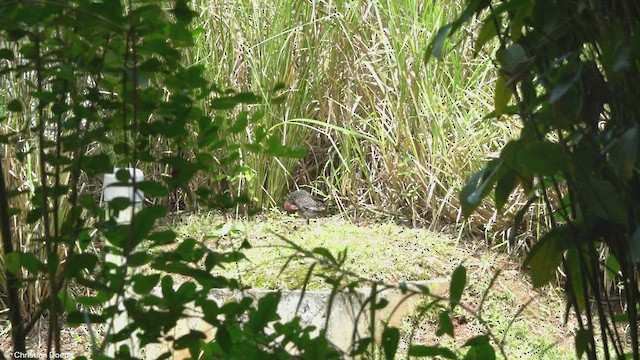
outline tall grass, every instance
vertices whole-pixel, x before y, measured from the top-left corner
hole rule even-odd
[[[309,149],[309,155],[300,161],[284,158],[271,159],[262,155],[247,154],[242,160],[255,172],[252,192],[261,207],[267,208],[278,204],[287,190],[297,185],[312,185],[329,196],[337,208],[353,215],[374,214],[415,225],[441,229],[461,221],[457,192],[471,173],[479,169],[488,154],[499,150],[514,130],[505,124],[483,121],[483,117],[492,109],[495,72],[487,54],[473,55],[472,44],[465,40],[454,44],[444,62],[423,63],[422,58],[430,37],[458,11],[457,2],[375,1],[314,1],[254,0],[249,2],[213,1],[196,1],[201,31],[197,45],[190,56],[192,61],[205,65],[212,80],[221,86],[248,89],[268,94],[275,83],[281,81],[287,86],[285,104],[267,107],[266,126],[280,134],[284,143]],[[472,226],[482,230],[493,214],[487,210],[481,211]]]

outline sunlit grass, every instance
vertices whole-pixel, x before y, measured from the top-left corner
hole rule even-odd
[[[204,242],[212,250],[221,251],[239,247],[243,241],[248,241],[254,248],[245,251],[247,259],[226,268],[223,273],[236,278],[246,285],[255,288],[284,289],[301,289],[311,262],[304,260],[292,260],[282,272],[282,268],[293,253],[286,245],[284,238],[310,250],[319,245],[328,249],[335,255],[347,249],[347,259],[344,268],[356,272],[364,278],[392,283],[407,281],[434,281],[447,289],[449,276],[458,265],[463,264],[468,270],[468,284],[461,302],[464,306],[478,312],[482,302],[481,318],[498,340],[504,339],[505,351],[509,359],[573,359],[569,329],[562,324],[564,305],[558,290],[548,289],[543,294],[535,291],[517,265],[501,255],[486,250],[466,241],[455,239],[423,229],[406,228],[389,222],[376,224],[372,222],[354,224],[344,220],[339,215],[313,220],[309,225],[296,216],[284,216],[276,211],[253,221],[226,221],[223,217],[210,214],[189,216],[173,226],[180,239],[191,237]],[[480,335],[486,327],[467,312],[459,309],[455,313],[457,338],[452,339],[446,335],[436,337],[437,311],[428,313],[415,324],[408,321],[403,328],[406,337],[415,329],[415,341],[428,344],[455,344],[460,348],[469,337]],[[331,285],[319,276],[311,276],[307,290],[331,289]],[[487,293],[492,277],[498,271],[502,272]],[[226,224],[226,230],[222,232],[218,226],[221,222]]]
[[[259,208],[267,209],[277,204],[295,184],[315,186],[330,197],[338,209],[351,216],[372,215],[382,219],[440,230],[461,222],[457,192],[471,174],[480,168],[488,153],[497,152],[515,130],[506,123],[493,123],[482,119],[492,108],[495,71],[486,53],[475,55],[470,40],[454,42],[444,61],[422,61],[430,37],[458,11],[456,3],[399,1],[310,1],[256,0],[241,3],[209,1],[198,2],[202,32],[190,57],[191,61],[205,65],[212,80],[221,86],[248,89],[267,96],[276,82],[284,82],[287,96],[283,104],[266,106],[265,126],[281,136],[283,144],[309,149],[309,155],[305,159],[271,158],[258,154],[246,154],[242,160],[255,171],[253,181],[235,185],[249,188]],[[482,231],[494,213],[482,208],[470,225]]]

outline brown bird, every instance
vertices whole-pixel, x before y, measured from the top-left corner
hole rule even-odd
[[[326,211],[326,205],[323,201],[304,190],[296,190],[289,194],[284,204],[284,208],[288,213],[292,213],[298,211],[306,220],[309,225],[309,218],[317,217],[322,212]]]

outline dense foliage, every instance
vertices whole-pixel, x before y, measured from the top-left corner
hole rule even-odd
[[[501,210],[515,189],[524,189],[532,201],[538,197],[546,204],[551,229],[538,239],[527,260],[535,286],[545,285],[555,278],[557,268],[562,266],[568,306],[574,310],[579,327],[576,336],[576,350],[578,357],[585,355],[589,358],[640,358],[638,331],[640,236],[640,179],[638,149],[640,145],[639,119],[640,73],[640,4],[635,1],[554,1],[550,0],[500,1],[471,0],[467,2],[458,19],[442,27],[432,42],[428,56],[441,57],[449,47],[445,40],[476,16],[481,19],[481,28],[476,37],[476,50],[481,52],[486,43],[496,41],[500,45],[493,57],[500,76],[495,88],[495,108],[490,117],[509,118],[516,114],[522,125],[520,136],[505,145],[497,159],[491,161],[467,183],[460,193],[465,214],[469,215],[492,190],[496,207]],[[528,202],[514,218],[516,225],[529,208]],[[610,295],[613,291],[623,299],[619,305]]]
[[[236,279],[214,275],[216,270],[243,258],[242,249],[222,253],[190,238],[175,245],[176,233],[155,226],[168,212],[159,202],[200,174],[224,182],[252,171],[242,163],[246,153],[283,157],[304,155],[283,145],[281,137],[263,124],[264,107],[280,101],[275,95],[221,90],[205,79],[202,65],[185,65],[183,49],[194,46],[194,32],[190,27],[194,14],[185,1],[178,0],[165,7],[152,1],[84,1],[59,1],[0,2],[0,82],[7,91],[0,95],[2,161],[0,165],[0,226],[2,234],[0,297],[7,311],[14,356],[59,357],[67,353],[61,338],[62,327],[85,325],[91,336],[91,357],[125,359],[140,356],[139,347],[156,343],[170,343],[173,347],[160,358],[171,358],[173,350],[188,349],[192,355],[215,359],[286,359],[295,354],[301,358],[324,360],[347,356],[329,343],[321,330],[315,333],[297,317],[283,322],[276,311],[281,295],[276,292],[255,301],[249,295],[220,304],[210,298],[211,289],[243,289]],[[147,173],[144,181],[123,170],[115,171],[118,181],[143,192],[152,202],[133,215],[129,224],[115,222],[116,214],[131,211],[129,198],[111,199],[106,210],[100,205],[95,185],[104,173],[111,173],[115,167],[137,167],[162,173]],[[289,243],[298,253],[295,258],[311,259],[308,277],[317,273],[317,263],[339,275],[325,278],[333,287],[331,298],[340,290],[352,290],[366,280],[351,281],[340,268],[346,259],[319,247],[310,252]],[[426,308],[439,310],[440,334],[454,335],[451,317],[459,307],[466,282],[466,270],[459,266],[451,283],[451,299],[433,297]],[[399,348],[400,329],[385,325],[380,348],[374,341],[374,331],[367,337],[354,336],[349,355],[384,353],[385,358],[394,359]],[[232,206],[247,199],[246,192],[223,191],[224,185],[212,186],[211,182],[193,191],[199,205]],[[198,329],[174,339],[171,331],[180,320],[192,316],[196,316],[215,330],[212,339]],[[495,352],[487,336],[479,336],[466,342],[466,358],[495,358]],[[26,340],[38,322],[47,319],[47,348],[29,352]],[[440,346],[413,345],[406,351],[415,356],[459,357],[454,350]],[[373,313],[387,304],[378,298],[380,291],[394,286],[373,283],[371,295],[362,301]],[[408,295],[430,295],[426,286],[411,290],[403,285],[399,289]],[[124,327],[115,329],[115,319],[125,313],[129,319]],[[233,134],[252,133],[251,138],[236,142]],[[106,336],[97,335],[95,324],[102,325]],[[122,342],[135,336],[140,343]]]
[[[275,0],[226,3],[198,0],[193,5],[201,13],[194,23],[203,28],[188,59],[205,67],[205,76],[216,82],[235,87],[251,89],[261,94],[271,92],[273,78],[283,82],[284,103],[265,107],[266,114],[263,123],[270,132],[280,134],[284,144],[310,150],[302,160],[276,158],[257,153],[245,154],[242,161],[255,172],[243,182],[230,181],[233,191],[248,191],[260,208],[267,209],[281,205],[280,200],[296,186],[310,186],[330,199],[330,209],[337,209],[351,217],[371,217],[438,230],[450,229],[462,219],[456,191],[463,185],[467,177],[481,166],[487,153],[497,152],[512,133],[510,124],[480,122],[492,102],[492,86],[496,78],[487,55],[473,56],[473,41],[463,42],[446,62],[423,64],[420,60],[427,47],[426,40],[444,19],[452,19],[462,1],[445,2],[404,0],[394,1],[301,1]],[[484,206],[469,223],[472,230],[503,229],[502,224],[492,227],[494,211]],[[233,138],[246,139],[247,133],[236,133]]]
[[[240,288],[236,280],[213,276],[211,270],[242,258],[241,252],[220,253],[188,238],[175,248],[160,247],[176,240],[173,231],[156,230],[155,223],[167,213],[161,205],[150,205],[135,214],[129,225],[116,223],[113,215],[128,210],[129,199],[118,198],[110,202],[107,212],[98,203],[100,192],[90,189],[97,179],[117,167],[142,167],[160,164],[164,176],[150,175],[151,180],[131,179],[128,171],[117,171],[116,177],[152,199],[166,197],[170,191],[186,184],[198,172],[214,174],[219,163],[243,171],[237,162],[241,148],[284,156],[295,154],[264,132],[243,145],[229,141],[228,133],[239,132],[262,117],[259,106],[263,99],[253,94],[219,90],[202,78],[203,67],[184,65],[181,50],[194,44],[190,24],[194,14],[183,0],[165,8],[154,2],[86,1],[62,2],[1,2],[0,6],[0,80],[5,90],[0,96],[2,159],[0,166],[0,217],[3,250],[0,298],[8,311],[14,354],[27,356],[25,340],[45,314],[48,321],[47,345],[41,354],[59,354],[64,350],[59,337],[63,321],[70,325],[86,324],[93,331],[92,324],[103,323],[107,336],[103,339],[93,334],[92,352],[97,358],[108,345],[138,333],[141,345],[166,341],[169,331],[193,304],[206,310],[202,318],[217,326],[218,345],[208,352],[228,359],[239,350],[232,345],[238,338],[247,339],[239,357],[284,353],[285,341],[274,343],[280,331],[265,335],[266,322],[275,320],[271,304],[278,298],[266,298],[261,304],[267,307],[264,311],[248,313],[249,324],[239,321],[253,304],[250,298],[222,308],[207,298],[211,288]],[[321,336],[312,338],[295,320],[281,330],[298,335],[291,339],[302,354],[311,349],[321,360],[335,355]],[[201,204],[229,205],[241,200],[202,187],[196,193]],[[193,333],[176,340],[174,347],[198,351],[203,333]],[[116,333],[111,330],[115,316],[125,310],[134,321]],[[169,274],[180,274],[192,280],[177,287]],[[111,352],[118,359],[130,357],[127,346]],[[206,114],[199,105],[206,102],[217,115]],[[109,254],[121,256],[123,263],[114,262]],[[150,292],[157,285],[161,293]],[[228,109],[238,109],[231,117]],[[134,271],[144,266],[148,272]]]

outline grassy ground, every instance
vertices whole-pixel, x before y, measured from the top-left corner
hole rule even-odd
[[[534,290],[518,266],[503,255],[480,248],[465,241],[419,229],[404,228],[390,223],[382,224],[366,223],[354,224],[338,216],[313,220],[308,226],[301,218],[273,213],[250,221],[226,222],[222,217],[209,214],[182,217],[173,226],[181,238],[190,237],[204,241],[212,249],[224,250],[239,246],[246,239],[254,247],[246,252],[247,260],[226,271],[252,287],[284,289],[299,289],[303,284],[309,262],[302,260],[292,260],[283,272],[282,267],[293,252],[281,238],[286,238],[307,249],[322,246],[336,254],[347,249],[345,267],[367,278],[393,283],[404,281],[437,280],[447,279],[455,267],[462,263],[468,268],[468,285],[461,304],[477,313],[483,296],[496,272],[501,274],[493,284],[482,306],[481,319],[466,311],[455,315],[456,339],[434,336],[437,324],[435,314],[405,319],[405,338],[415,326],[414,342],[429,344],[450,344],[454,341],[459,347],[467,339],[489,329],[503,344],[508,359],[574,359],[571,337],[568,326],[561,325],[564,308],[560,293],[551,288],[541,292]],[[329,289],[329,285],[321,277],[311,277],[308,289]]]

